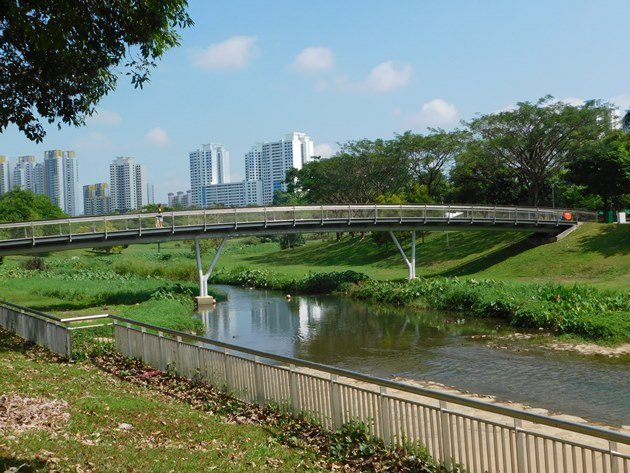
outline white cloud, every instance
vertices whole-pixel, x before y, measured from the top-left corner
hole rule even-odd
[[[407,119],[407,126],[414,128],[439,127],[456,123],[459,119],[459,115],[455,106],[448,103],[444,100],[437,98],[425,103],[424,103],[419,111],[410,115]]]
[[[122,121],[122,117],[118,113],[106,109],[100,108],[95,111],[96,112],[85,120],[89,124],[95,124],[114,125],[119,123]]]
[[[161,128],[157,127],[150,130],[145,136],[145,140],[150,144],[159,147],[164,147],[170,145],[170,139],[166,131]]]
[[[98,132],[91,132],[86,135],[73,140],[73,148],[79,151],[108,150],[112,148],[112,144],[108,137],[104,133]]]
[[[372,69],[365,81],[361,84],[360,89],[369,93],[381,93],[388,92],[406,85],[410,80],[412,73],[412,68],[408,65],[402,65],[398,67],[391,61],[387,61],[378,65]]]
[[[575,97],[567,97],[558,101],[568,105],[576,107],[580,107],[584,105],[585,101],[582,99]]]
[[[331,69],[334,65],[334,53],[329,48],[321,47],[306,47],[298,54],[291,65],[293,69],[303,73],[312,73],[325,71]]]
[[[202,51],[196,52],[194,60],[194,65],[199,68],[204,69],[236,69],[243,68],[248,65],[257,54],[256,42],[256,38],[251,36],[235,36],[227,39],[223,42],[212,44]]]
[[[330,158],[331,156],[335,154],[336,150],[331,145],[324,143],[313,146],[315,147],[314,148],[314,154],[315,156],[319,156],[324,159]]]

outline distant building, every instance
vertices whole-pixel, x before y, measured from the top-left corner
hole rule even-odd
[[[253,180],[249,181],[245,180],[240,182],[209,185],[203,188],[204,194],[204,199],[208,206],[221,205],[228,207],[240,207],[260,205],[262,201],[262,181],[258,180]]]
[[[292,168],[301,169],[313,156],[313,142],[305,133],[294,132],[286,135],[284,139],[274,142],[257,143],[245,156],[246,180],[262,180],[262,205],[273,203],[274,192],[278,190],[287,191],[287,186],[285,181],[287,172]]]
[[[44,194],[44,178],[43,163],[36,163],[35,156],[21,156],[17,158],[17,162],[11,172],[11,189],[15,188],[19,188],[33,192],[37,194]]]
[[[147,183],[146,198],[146,204],[155,204],[154,189],[154,185],[150,183]]]
[[[146,203],[146,199],[144,191],[145,183],[145,169],[143,165],[136,164],[134,158],[130,157],[117,157],[110,165],[111,211],[124,213],[133,210],[140,210]]]
[[[109,184],[105,183],[96,183],[98,184],[84,185],[83,189],[84,215],[88,216],[91,215],[107,215],[111,213],[111,200]]]
[[[9,192],[11,189],[11,169],[9,160],[7,156],[0,155],[0,195]]]
[[[189,160],[191,187],[191,200],[190,205],[201,207],[205,207],[206,203],[204,200],[203,188],[208,185],[229,182],[229,152],[221,145],[211,143],[202,145],[202,148],[189,153]]]
[[[185,194],[183,191],[179,191],[176,193],[168,193],[168,206],[175,208],[188,208],[191,204],[191,190],[188,190]]]
[[[44,153],[43,174],[43,182],[44,192],[54,204],[58,206],[66,213],[72,216],[78,215],[77,200],[78,172],[78,167],[76,155],[74,151],[51,150]],[[35,173],[35,180],[38,181],[37,170]],[[37,181],[34,190],[37,194]]]

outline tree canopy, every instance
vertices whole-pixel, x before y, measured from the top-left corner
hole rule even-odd
[[[45,135],[42,120],[52,124],[82,125],[100,99],[116,87],[120,66],[135,87],[141,87],[149,78],[150,70],[168,49],[179,44],[177,29],[193,25],[186,11],[187,0],[117,0],[113,1],[91,0],[0,0],[0,133],[10,124],[15,124],[30,140],[41,141]]]
[[[68,216],[46,196],[37,194],[27,190],[23,190],[18,188],[11,191],[0,196],[0,222],[14,222],[60,218]]]
[[[528,203],[535,206],[539,205],[541,194],[547,182],[567,164],[574,150],[589,141],[595,140],[611,129],[611,109],[607,105],[592,101],[578,107],[554,100],[550,95],[540,99],[535,103],[519,102],[516,109],[494,114],[483,115],[471,121],[468,126],[486,155],[494,157],[501,165],[513,171],[528,192]]]

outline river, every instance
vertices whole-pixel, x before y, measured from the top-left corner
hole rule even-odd
[[[272,291],[246,289],[228,286],[215,286],[228,295],[228,301],[217,303],[216,308],[197,314],[206,325],[206,337],[267,352],[318,362],[385,378],[398,377],[436,382],[468,392],[494,396],[500,400],[522,403],[611,425],[630,425],[630,357],[613,358],[550,350],[535,346],[528,341],[511,341],[492,346],[481,335],[496,336],[514,332],[499,321],[468,318],[463,314],[401,309],[334,296],[297,296],[287,302],[284,294]]]

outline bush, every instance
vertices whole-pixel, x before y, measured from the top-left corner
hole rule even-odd
[[[312,294],[324,294],[336,291],[343,285],[354,284],[370,279],[364,274],[349,270],[348,271],[324,273],[309,273],[296,283],[296,287],[299,291]]]
[[[45,271],[47,268],[46,264],[43,258],[39,257],[34,257],[24,262],[23,267],[28,270],[32,270]]]

